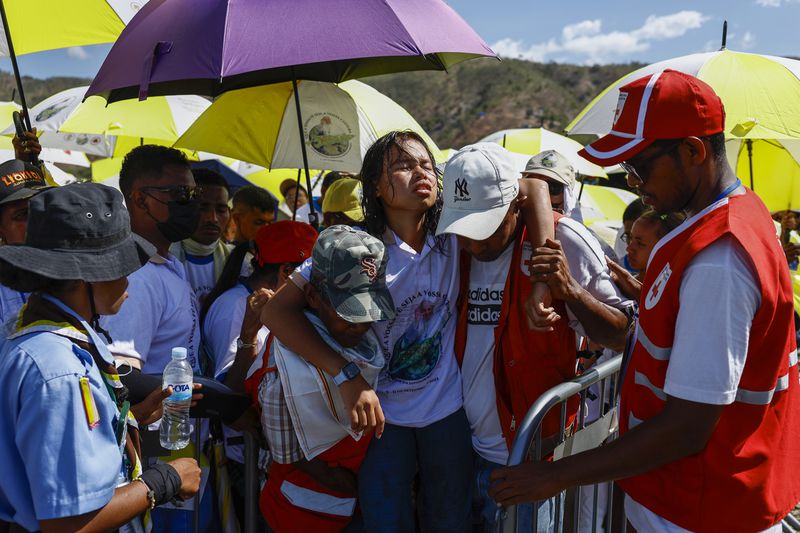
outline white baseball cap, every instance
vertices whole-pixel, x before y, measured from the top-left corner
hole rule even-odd
[[[525,178],[530,174],[534,174],[544,176],[552,179],[572,189],[576,181],[576,172],[573,166],[566,157],[554,150],[547,150],[531,157],[522,174]]]
[[[443,184],[443,208],[435,234],[451,233],[475,240],[486,240],[498,229],[514,199],[518,196],[520,172],[517,160],[512,153],[495,143],[477,143],[463,148],[448,161],[444,171]]]

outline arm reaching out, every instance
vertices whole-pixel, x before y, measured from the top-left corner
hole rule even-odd
[[[347,363],[346,359],[329,347],[306,317],[303,311],[307,303],[302,290],[289,279],[262,308],[261,320],[284,345],[330,375],[335,377]],[[339,388],[346,406],[351,414],[351,426],[354,431],[370,431],[374,429],[376,437],[380,438],[384,429],[385,419],[376,393],[360,375],[355,378],[344,382]]]

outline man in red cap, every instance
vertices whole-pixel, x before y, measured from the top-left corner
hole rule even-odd
[[[644,202],[659,213],[686,212],[687,221],[662,239],[653,251],[642,287],[639,320],[623,379],[620,406],[620,438],[607,445],[551,463],[530,463],[496,472],[494,496],[503,505],[546,498],[572,486],[616,480],[626,494],[626,515],[638,531],[780,531],[779,523],[800,498],[800,404],[796,345],[793,332],[792,290],[786,265],[769,213],[755,194],[741,185],[726,160],[724,144],[724,109],[721,101],[708,84],[678,71],[664,70],[622,86],[611,133],[586,147],[580,154],[601,166],[620,163],[628,173],[628,183],[638,188]],[[544,264],[536,270],[544,280],[554,275]]]

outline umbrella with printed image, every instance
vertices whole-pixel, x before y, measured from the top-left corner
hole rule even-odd
[[[302,168],[305,162],[312,168],[359,173],[366,150],[380,137],[392,130],[410,130],[419,134],[431,148],[437,160],[441,158],[434,142],[408,112],[396,103],[370,86],[354,79],[339,84],[313,81],[298,81],[296,93],[291,82],[260,86],[226,92],[211,105],[175,143],[176,147],[206,151],[261,165],[267,168]],[[305,111],[305,122],[300,126],[304,133],[304,142],[309,148],[305,160],[302,153],[294,104],[298,99]],[[219,135],[219,131],[225,131],[227,135]]]
[[[169,2],[153,2],[141,9],[118,38],[90,87],[89,94],[103,94],[112,102],[120,99],[172,94],[198,94],[215,97],[227,91],[261,85],[301,80],[339,83],[350,79],[387,73],[417,70],[445,70],[458,63],[472,58],[495,55],[482,39],[443,0],[286,0],[266,2],[262,0],[173,0]],[[299,99],[295,99],[295,111],[307,185],[311,189],[305,134]]]
[[[121,157],[134,147],[143,144],[171,145],[211,103],[201,96],[172,96],[152,98],[143,102],[127,101],[106,105],[106,101],[99,97],[90,97],[84,101],[87,86],[67,89],[49,97],[29,110],[33,125],[40,133],[40,141],[43,146],[83,152],[102,157]],[[3,131],[3,135],[13,135],[15,130],[12,124]]]

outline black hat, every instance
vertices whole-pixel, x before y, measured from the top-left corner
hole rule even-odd
[[[46,190],[30,199],[26,240],[24,245],[0,245],[0,259],[22,269],[30,271],[52,279],[65,280],[75,279],[90,282],[112,281],[127,276],[144,265],[155,252],[155,247],[131,231],[128,211],[123,204],[123,198],[120,192],[110,187],[95,183],[76,183]]]
[[[0,205],[19,200],[30,198],[43,190],[49,186],[38,168],[21,160],[13,159],[0,164]]]

